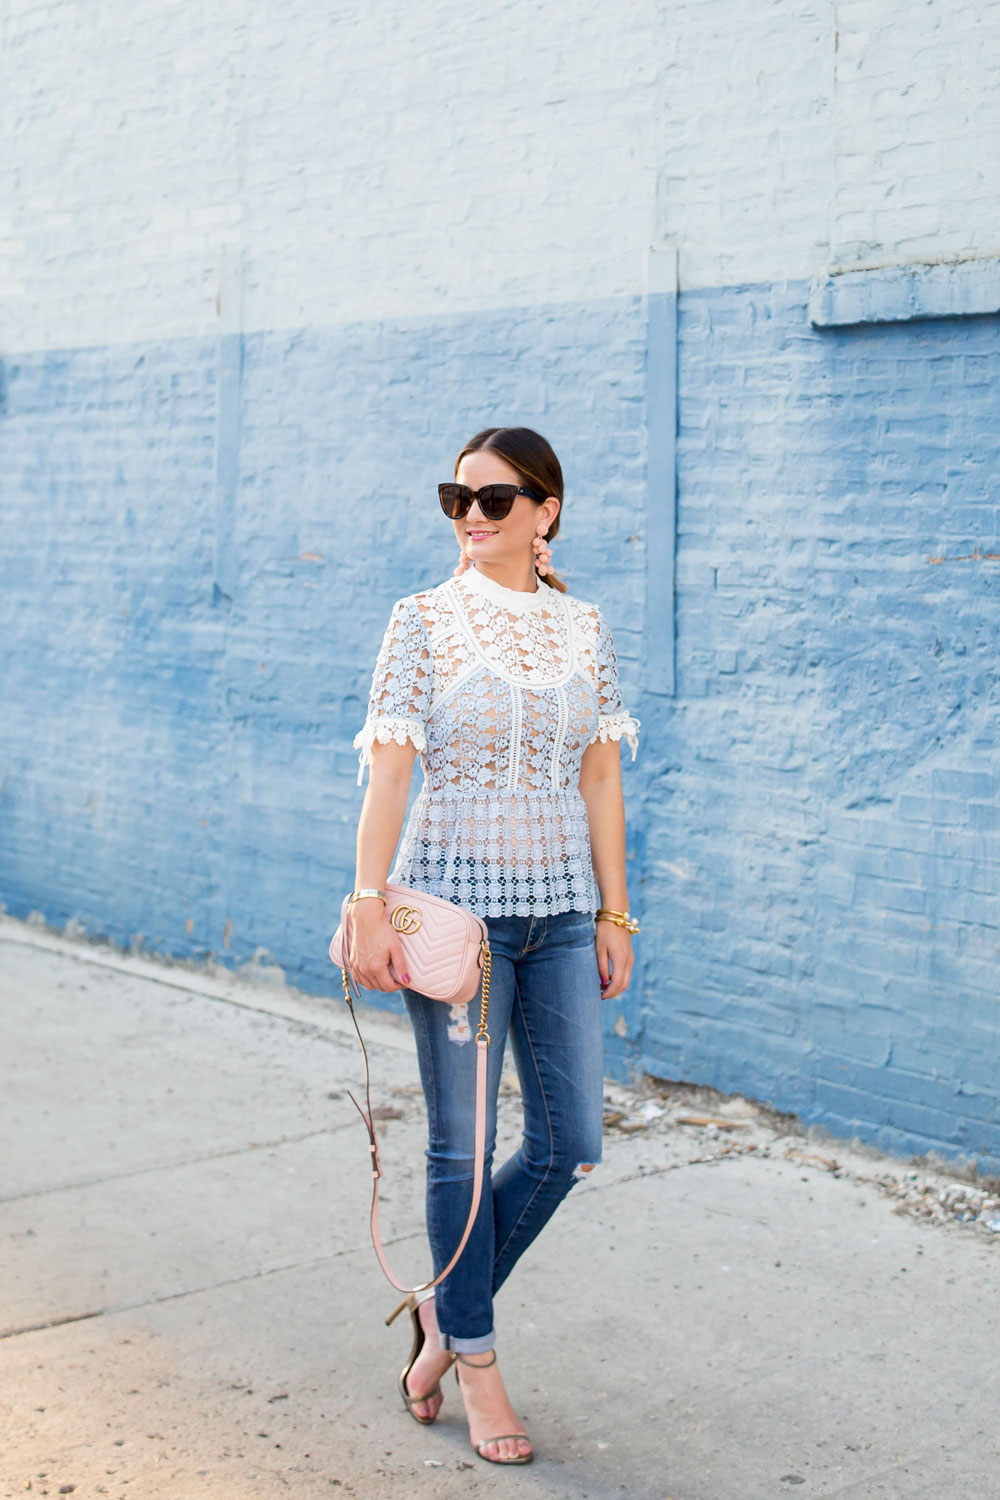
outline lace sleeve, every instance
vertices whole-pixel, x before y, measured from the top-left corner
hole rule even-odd
[[[631,747],[633,762],[636,756],[640,721],[632,716],[623,706],[620,691],[616,658],[612,634],[603,612],[599,610],[596,648],[596,672],[599,701],[599,715],[598,726],[590,742],[626,739]]]
[[[362,784],[365,766],[371,766],[371,749],[374,742],[386,743],[392,740],[402,745],[409,739],[420,754],[426,751],[425,726],[429,711],[433,678],[431,656],[425,628],[418,608],[411,596],[396,601],[376,661],[371,684],[366,721],[352,742],[359,751],[358,786]]]

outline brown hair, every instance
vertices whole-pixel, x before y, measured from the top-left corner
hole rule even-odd
[[[461,460],[469,453],[480,451],[493,451],[515,470],[523,484],[541,492],[544,497],[553,496],[560,500],[560,509],[546,534],[546,540],[552,540],[558,534],[563,500],[564,482],[560,463],[550,444],[538,433],[526,427],[504,427],[481,430],[463,447],[455,462],[456,477]],[[568,592],[568,585],[551,570],[540,576],[540,581],[560,592]]]

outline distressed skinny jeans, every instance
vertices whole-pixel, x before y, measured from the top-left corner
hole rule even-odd
[[[571,911],[546,916],[486,918],[492,957],[489,1029],[486,1149],[482,1197],[470,1237],[456,1266],[434,1291],[441,1347],[463,1352],[482,1352],[494,1346],[493,1296],[572,1186],[601,1160],[603,1088],[602,1004],[593,913]],[[426,1218],[435,1276],[451,1257],[467,1219],[473,1191],[477,998],[466,1007],[452,1007],[404,987],[402,993],[413,1026],[428,1120]],[[498,1086],[508,1034],[521,1087],[524,1114],[522,1143],[497,1170],[493,1171]]]

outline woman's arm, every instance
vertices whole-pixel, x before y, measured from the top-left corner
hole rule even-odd
[[[360,815],[357,834],[355,889],[368,888],[384,889],[401,832],[416,753],[414,744],[390,742],[372,744],[369,779]],[[364,898],[351,905],[352,939],[349,962],[358,983],[369,989],[392,991],[409,982],[401,940],[387,919],[385,904],[374,898]]]
[[[621,771],[620,742],[614,739],[596,740],[587,747],[582,757],[579,786],[587,808],[593,864],[602,906],[618,911],[628,911],[626,869],[625,818]],[[603,990],[603,999],[618,997],[628,987],[634,960],[631,936],[626,929],[603,919],[596,926],[596,948],[601,979],[609,982]]]

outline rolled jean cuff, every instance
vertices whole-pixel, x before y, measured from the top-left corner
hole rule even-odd
[[[457,1353],[472,1353],[485,1352],[495,1347],[495,1329],[485,1335],[475,1338],[465,1338],[455,1337],[439,1330],[439,1338],[440,1348],[450,1350]]]

